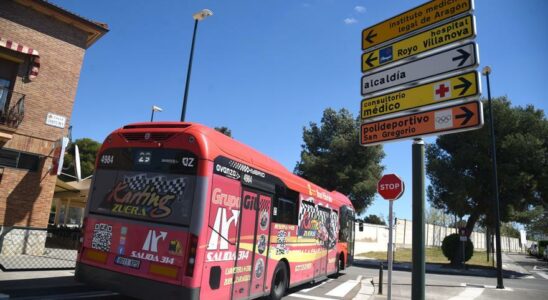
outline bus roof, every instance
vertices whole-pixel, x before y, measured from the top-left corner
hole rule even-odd
[[[146,130],[152,132],[176,132],[189,134],[193,136],[198,140],[200,145],[202,158],[212,161],[217,157],[222,155],[260,169],[278,177],[290,188],[299,191],[310,190],[311,187],[316,190],[320,189],[330,194],[333,204],[340,205],[347,205],[352,207],[350,200],[340,192],[334,191],[330,192],[294,174],[288,170],[283,165],[249,146],[246,145],[211,128],[198,123],[188,122],[146,122],[129,124],[115,131],[115,133],[133,132]]]

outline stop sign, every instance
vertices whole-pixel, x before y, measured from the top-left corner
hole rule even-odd
[[[384,199],[389,200],[395,200],[399,198],[403,195],[404,189],[404,183],[397,175],[393,174],[385,174],[379,181],[377,185],[377,191]]]

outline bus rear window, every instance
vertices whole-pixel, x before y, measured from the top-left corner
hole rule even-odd
[[[90,200],[90,212],[95,213],[165,223],[183,225],[190,225],[190,217],[196,182],[196,174],[198,161],[195,155],[185,150],[145,148],[112,148],[104,151],[99,158]]]

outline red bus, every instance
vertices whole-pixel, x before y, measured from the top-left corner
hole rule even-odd
[[[78,281],[141,299],[249,299],[269,295],[273,299],[280,299],[288,288],[308,282],[317,281],[348,266],[353,258],[354,210],[349,199],[340,193],[327,191],[291,173],[280,164],[251,148],[210,128],[194,123],[156,122],[131,124],[112,132],[105,140],[97,156],[96,168],[87,204],[75,275]]]

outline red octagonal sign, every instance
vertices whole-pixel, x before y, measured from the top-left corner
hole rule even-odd
[[[377,185],[377,191],[384,199],[389,200],[395,200],[399,198],[403,195],[404,189],[404,183],[397,175],[393,174],[385,174],[380,180]]]

